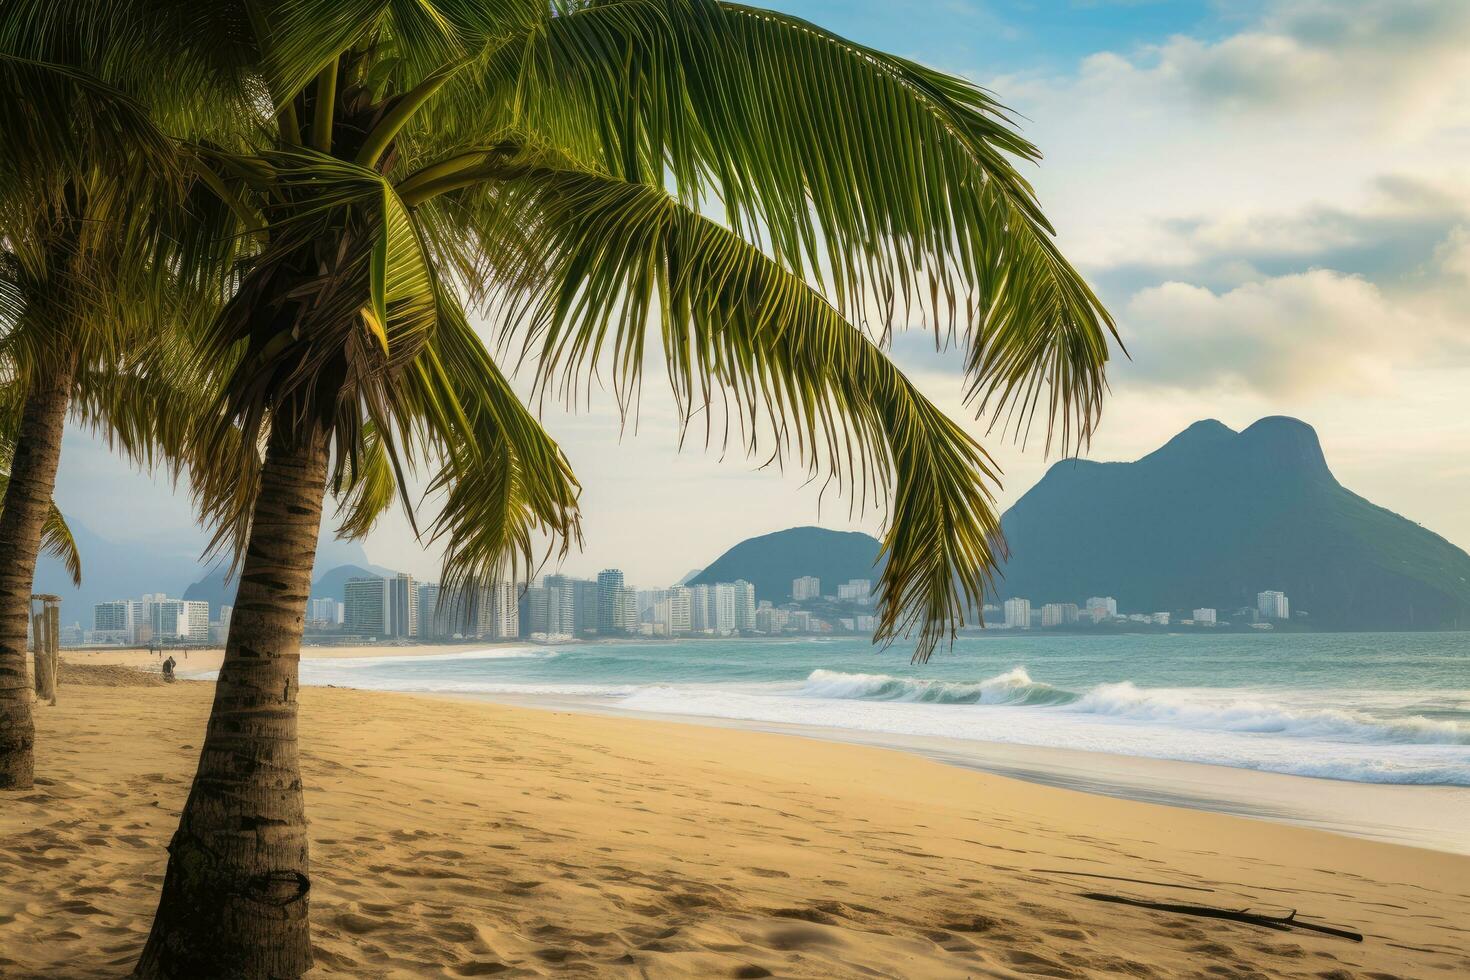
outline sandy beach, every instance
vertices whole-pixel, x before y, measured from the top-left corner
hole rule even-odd
[[[303,763],[313,846],[316,974],[362,977],[580,974],[646,976],[947,976],[1453,977],[1470,972],[1470,858],[1229,816],[1084,794],[957,768],[891,750],[744,731],[344,689],[306,688],[302,693]],[[152,686],[64,685],[58,707],[37,706],[39,785],[0,810],[0,975],[92,977],[125,975],[146,936],[172,831],[193,770],[212,689],[206,682]],[[1148,903],[1298,915],[1302,921],[1364,934],[1362,943],[1318,932],[1279,929],[1147,907]],[[157,681],[100,671],[103,682]]]

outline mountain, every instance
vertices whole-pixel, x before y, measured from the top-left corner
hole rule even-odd
[[[34,592],[56,594],[62,598],[61,622],[67,625],[78,623],[90,630],[93,620],[93,606],[98,603],[123,598],[139,598],[143,593],[164,592],[175,596],[203,569],[198,560],[200,546],[196,537],[157,535],[143,541],[120,541],[101,535],[71,514],[68,521],[82,559],[82,586],[74,587],[63,566],[57,559],[44,555],[38,560]]]
[[[398,573],[373,565],[364,566],[353,564],[346,564],[333,567],[314,580],[311,590],[311,598],[333,598],[340,602],[344,599],[346,582],[351,578],[380,576],[391,577]]]
[[[812,526],[788,529],[744,540],[727,551],[687,583],[691,585],[744,580],[754,584],[756,597],[778,603],[790,600],[792,580],[805,574],[820,577],[824,593],[834,593],[836,585],[854,578],[876,580],[882,567],[874,565],[881,545],[875,538],[860,532],[840,532]]]
[[[1345,629],[1429,629],[1470,627],[1470,555],[1438,535],[1349,491],[1333,477],[1313,427],[1297,419],[1269,416],[1238,433],[1215,420],[1198,421],[1151,454],[1131,463],[1060,461],[1002,517],[1011,557],[997,583],[1002,596],[1026,596],[1034,604],[1111,594],[1129,611],[1173,611],[1205,606],[1227,609],[1254,604],[1257,591],[1279,590],[1317,626]]]

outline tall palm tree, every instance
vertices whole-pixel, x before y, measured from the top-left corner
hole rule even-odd
[[[115,305],[122,296],[139,299],[135,287],[153,276],[130,280],[140,225],[133,217],[143,189],[162,190],[157,180],[118,181],[122,161],[142,165],[150,175],[167,174],[168,166],[155,166],[171,152],[140,107],[78,73],[13,57],[8,48],[0,48],[0,139],[9,149],[0,162],[0,354],[6,359],[6,398],[17,403],[0,520],[0,788],[29,788],[33,778],[33,729],[25,664],[26,631],[35,565],[49,525],[55,530],[51,499],[61,447],[62,431],[80,376],[115,358],[122,325],[139,323],[131,307]]]
[[[24,653],[37,554],[44,548],[68,558],[78,579],[74,544],[51,500],[60,458],[62,430],[69,416],[100,434],[144,466],[165,462],[177,472],[186,461],[190,426],[207,404],[192,357],[192,333],[210,308],[210,291],[186,287],[182,250],[164,247],[164,219],[183,206],[184,179],[173,144],[154,125],[140,104],[84,73],[18,56],[8,43],[0,46],[0,139],[10,150],[0,162],[0,397],[0,463],[4,464],[0,506],[0,788],[23,789],[32,784],[34,737]]]
[[[9,484],[9,472],[14,453],[24,402],[25,390],[18,382],[16,365],[7,362],[0,364],[0,508]],[[73,585],[80,586],[82,579],[82,559],[71,530],[62,512],[53,501],[49,505],[41,527],[40,551],[61,561]],[[9,289],[7,276],[0,272],[0,294]],[[0,268],[5,265],[7,257],[0,253]],[[0,299],[0,306],[7,301]]]
[[[297,976],[309,967],[309,864],[296,739],[298,649],[322,504],[328,485],[347,493],[358,515],[375,514],[413,465],[429,465],[443,502],[429,534],[445,540],[445,585],[465,591],[532,565],[538,543],[564,548],[577,537],[577,487],[561,453],[517,399],[464,314],[471,305],[487,312],[542,391],[574,398],[604,364],[621,407],[633,411],[653,331],[685,421],[724,405],[726,434],[752,454],[788,458],[887,508],[878,639],[912,635],[922,661],[980,601],[1002,544],[992,496],[998,471],[983,449],[921,394],[882,352],[891,328],[918,321],[961,346],[976,412],[1023,427],[1040,407],[1065,445],[1088,438],[1100,408],[1111,321],[1056,247],[1035,198],[1012,161],[1037,157],[989,95],[963,81],[843,39],[790,16],[712,0],[240,0],[218,3],[100,0],[84,14],[93,70],[174,91],[226,90],[257,127],[191,146],[198,174],[255,249],[203,348],[224,392],[209,426],[264,447],[259,477],[205,510],[242,559],[239,594],[198,771],[173,841],[159,911],[137,971],[140,976]],[[36,13],[26,28],[67,30],[61,14]]]

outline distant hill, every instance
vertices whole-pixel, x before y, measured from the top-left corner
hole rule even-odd
[[[62,624],[80,623],[85,630],[93,626],[93,605],[122,598],[139,598],[143,593],[164,592],[175,595],[204,570],[198,560],[199,542],[185,535],[175,538],[159,535],[145,541],[118,541],[107,538],[90,528],[76,515],[68,515],[68,521],[82,559],[82,586],[74,588],[62,564],[52,556],[44,555],[38,560],[34,592],[58,594],[62,599],[61,618]]]
[[[376,566],[365,567],[358,565],[348,564],[337,566],[328,570],[313,582],[311,590],[311,598],[333,598],[340,602],[344,599],[346,582],[352,578],[396,575],[396,573]]]
[[[686,583],[691,585],[744,580],[754,584],[756,597],[778,603],[790,600],[792,580],[805,574],[820,577],[824,594],[834,594],[837,585],[855,578],[877,580],[881,566],[874,566],[881,544],[872,536],[859,532],[842,532],[811,526],[793,528],[747,539],[734,546]]]
[[[1129,611],[1173,611],[1205,606],[1227,609],[1253,604],[1257,591],[1280,590],[1318,626],[1349,629],[1409,629],[1470,628],[1470,555],[1440,536],[1349,491],[1333,477],[1313,427],[1293,418],[1269,417],[1238,433],[1214,419],[1195,423],[1158,450],[1132,463],[1059,462],[1004,515],[1003,525],[1012,555],[997,583],[1002,596],[1024,596],[1035,604],[1112,594]]]

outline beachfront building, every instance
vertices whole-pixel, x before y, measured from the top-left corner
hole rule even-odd
[[[846,583],[837,585],[837,596],[838,600],[868,604],[871,600],[872,584],[870,579],[851,579]]]
[[[1197,608],[1192,611],[1192,618],[1196,624],[1205,625],[1215,625],[1217,622],[1217,610],[1213,608]]]
[[[308,624],[321,628],[326,628],[340,625],[343,620],[342,604],[333,598],[328,597],[312,598],[309,603],[307,620]]]
[[[1091,597],[1086,600],[1084,607],[1095,622],[1102,619],[1115,618],[1119,615],[1116,598],[1110,597]]]
[[[385,637],[389,635],[392,618],[389,584],[386,579],[374,576],[349,578],[344,587],[344,621],[346,632],[366,637]]]
[[[129,600],[118,600],[94,604],[94,632],[126,632],[130,634],[134,625],[133,612],[134,603]]]
[[[625,634],[637,628],[636,591],[626,587],[623,572],[617,569],[605,569],[597,575],[597,629],[600,634],[609,635]]]
[[[1004,604],[1005,626],[1011,629],[1029,629],[1031,624],[1031,605],[1029,599],[1021,598],[1012,598],[1006,600]]]
[[[519,591],[514,582],[497,582],[482,589],[477,599],[474,630],[465,629],[482,638],[498,640],[518,638],[520,632]]]
[[[1171,620],[1171,614],[1168,612],[1155,612],[1151,614],[1150,621],[1155,625],[1169,625]]]
[[[742,579],[733,582],[734,596],[734,630],[739,631],[750,631],[755,629],[756,598],[753,584]]]
[[[152,637],[162,642],[186,642],[204,644],[209,642],[210,634],[209,602],[205,601],[164,599],[155,599],[150,605]]]
[[[792,587],[792,600],[798,602],[812,599],[821,598],[821,583],[820,578],[813,576],[803,576],[793,580]]]
[[[692,628],[691,589],[684,587],[676,586],[666,590],[662,590],[652,609],[652,618],[655,635],[673,636],[689,633]]]
[[[1051,628],[1076,624],[1079,620],[1079,611],[1076,603],[1047,603],[1041,609],[1040,627],[1045,628]]]
[[[757,631],[768,634],[776,634],[785,629],[788,623],[789,614],[787,610],[766,606],[757,610],[755,616],[755,627]]]
[[[399,639],[418,637],[419,608],[418,583],[408,573],[399,573],[389,581],[390,618],[387,629],[388,634]]]
[[[1282,620],[1289,619],[1289,605],[1287,596],[1281,591],[1264,591],[1257,594],[1257,610],[1260,618],[1268,620]]]

